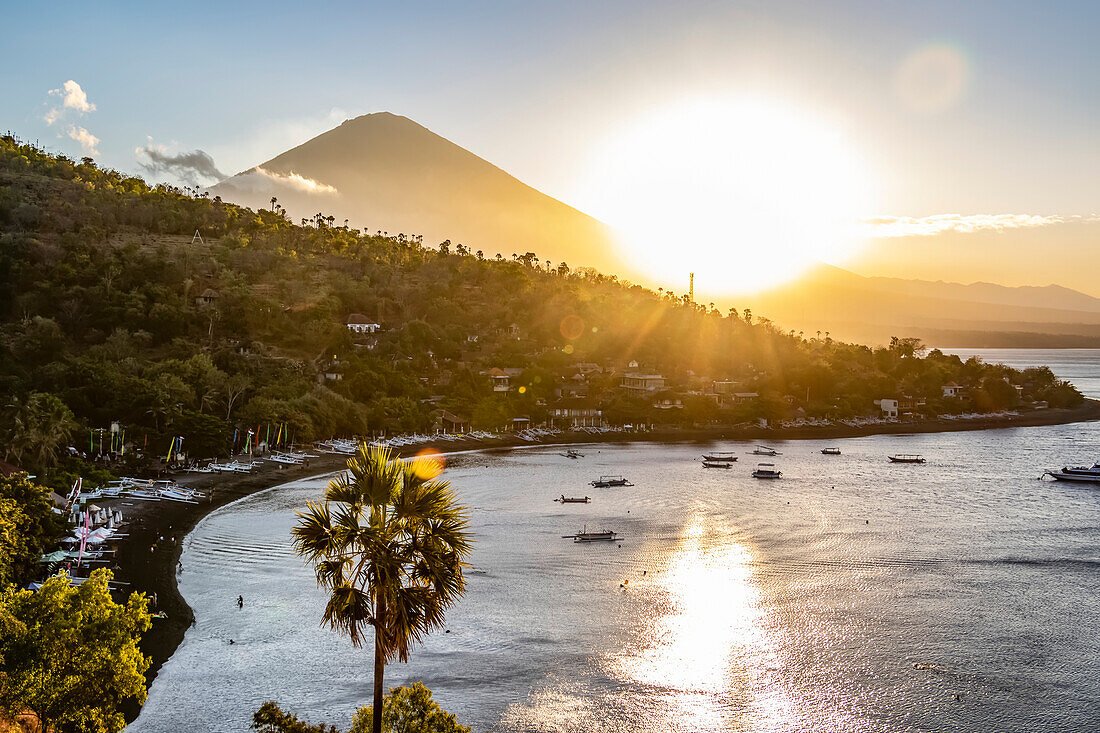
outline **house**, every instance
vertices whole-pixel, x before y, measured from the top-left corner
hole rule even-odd
[[[438,430],[444,433],[465,433],[471,430],[472,426],[469,420],[456,414],[444,409],[435,411],[435,422]]]
[[[372,321],[362,314],[354,313],[348,316],[345,323],[349,331],[356,334],[372,334],[381,329],[381,325]]]
[[[574,366],[579,374],[586,378],[593,373],[600,373],[603,371],[599,364],[592,362],[579,362]]]
[[[561,406],[553,408],[549,411],[550,422],[552,427],[567,427],[571,428],[586,427],[604,427],[604,421],[602,415],[602,410],[577,405],[579,406]]]
[[[732,394],[736,387],[736,383],[728,380],[717,380],[711,382],[711,393],[719,395]]]
[[[926,401],[924,398],[905,395],[898,400],[898,407],[901,412],[909,411],[926,406]]]
[[[890,418],[897,418],[899,413],[899,401],[895,399],[885,399],[874,400],[874,404],[880,406],[883,417]]]
[[[219,297],[218,292],[210,288],[208,288],[195,298],[195,304],[200,307],[208,307],[214,305]]]
[[[738,392],[733,394],[733,402],[736,404],[746,404],[758,400],[759,394],[755,392]]]
[[[580,374],[576,374],[571,378],[564,381],[558,391],[563,398],[586,398],[589,394],[589,386],[587,382]]]
[[[666,410],[673,409],[683,409],[684,406],[680,398],[664,398],[653,403],[653,407],[656,409]]]
[[[492,384],[492,388],[494,392],[507,392],[511,390],[511,376],[503,370],[499,368],[494,367],[487,372]]]
[[[629,372],[623,375],[621,379],[620,387],[626,390],[630,393],[638,395],[665,390],[665,379],[662,375],[656,374],[649,374]]]
[[[952,381],[941,386],[942,394],[943,398],[954,398],[961,397],[966,388]]]

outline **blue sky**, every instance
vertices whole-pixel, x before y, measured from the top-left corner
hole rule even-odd
[[[245,170],[357,114],[386,110],[410,117],[550,194],[586,210],[584,174],[600,147],[639,117],[693,97],[718,97],[761,92],[835,121],[877,173],[877,209],[867,215],[999,214],[1086,215],[1100,209],[1100,3],[944,2],[708,2],[250,3],[20,3],[7,8],[0,58],[6,69],[0,97],[0,125],[74,156],[82,146],[66,132],[80,126],[99,139],[97,161],[140,173],[137,148],[152,142],[174,152],[204,149],[224,172]],[[906,60],[927,47],[950,48],[964,68],[966,83],[949,104],[932,112],[910,108],[898,99],[897,77]],[[42,118],[62,97],[48,92],[76,80],[95,111],[62,110],[69,116],[49,126]]]

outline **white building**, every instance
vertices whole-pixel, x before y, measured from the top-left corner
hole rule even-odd
[[[626,373],[621,380],[620,386],[629,392],[636,394],[642,394],[665,390],[665,379],[662,375],[656,374]]]
[[[381,326],[380,324],[372,322],[364,315],[355,313],[349,315],[346,321],[346,325],[349,331],[358,334],[372,334],[380,330]]]
[[[897,418],[899,413],[899,401],[895,399],[887,399],[883,399],[875,400],[874,403],[880,406],[883,416],[887,418]]]

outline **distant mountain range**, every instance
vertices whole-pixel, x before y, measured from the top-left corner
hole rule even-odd
[[[827,331],[835,338],[873,344],[887,342],[891,336],[916,336],[935,346],[1018,346],[1023,347],[1100,346],[1100,299],[1058,285],[1011,287],[979,282],[971,284],[865,276],[827,265],[822,265],[793,283],[738,299],[755,313],[769,318],[784,327],[806,332]]]
[[[352,226],[396,234],[423,235],[425,245],[434,246],[446,240],[484,251],[486,258],[501,253],[505,258],[531,251],[556,265],[563,260],[571,266],[592,266],[611,273],[619,270],[610,228],[599,221],[524,184],[497,167],[405,117],[383,112],[354,118],[250,170],[234,176],[212,187],[210,191],[226,200],[256,208],[270,208],[273,195],[295,220],[321,212],[337,216],[337,225],[347,216]]]
[[[430,247],[448,239],[490,257],[535,252],[540,259],[596,268],[608,273],[630,274],[609,226],[528,186],[488,162],[405,117],[383,112],[354,118],[260,165],[213,186],[210,191],[226,200],[267,209],[273,196],[295,220],[321,212],[359,228],[421,236]],[[873,344],[887,342],[891,336],[916,336],[940,346],[1100,346],[1100,299],[1061,286],[1023,287],[861,276],[835,267],[821,265],[798,281],[758,294],[722,299],[794,330],[829,332],[835,338]]]

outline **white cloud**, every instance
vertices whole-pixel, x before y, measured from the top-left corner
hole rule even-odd
[[[47,124],[51,125],[63,116],[65,109],[71,109],[82,115],[96,110],[95,104],[91,103],[79,83],[70,79],[63,84],[60,88],[49,90],[48,94],[52,96],[58,96],[62,98],[61,106],[49,109],[43,118]]]
[[[72,139],[80,143],[83,150],[89,155],[97,155],[98,151],[97,147],[100,140],[83,127],[79,126],[72,126],[68,132],[68,136]]]
[[[338,190],[333,186],[305,177],[293,171],[287,174],[282,174],[270,171],[260,167],[256,167],[231,179],[228,183],[236,188],[245,190],[260,191],[270,190],[273,184],[284,187],[288,187],[298,192],[316,194],[337,194]]]
[[[1001,231],[1011,229],[1027,229],[1064,224],[1098,222],[1100,215],[1047,216],[1029,214],[985,214],[973,215],[941,214],[924,217],[904,217],[882,216],[865,219],[861,222],[871,237],[881,238],[898,237],[931,236],[952,232],[966,234],[984,231]]]

